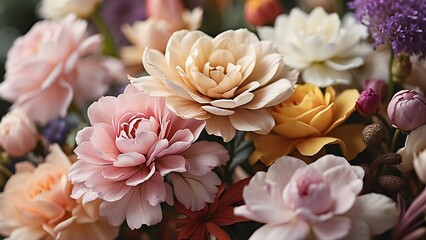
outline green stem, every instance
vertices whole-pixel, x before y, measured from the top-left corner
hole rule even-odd
[[[389,70],[388,88],[387,101],[385,102],[389,102],[391,99],[395,91],[395,86],[394,77],[392,73],[392,69],[393,63],[395,59],[394,52],[392,51],[390,51]]]
[[[95,11],[90,17],[91,22],[95,25],[98,30],[103,36],[104,40],[103,53],[110,56],[117,57],[119,56],[117,50],[116,46],[108,26],[100,14],[99,11]]]
[[[390,151],[393,152],[397,142],[397,140],[401,131],[398,129],[396,129],[394,133],[390,147]]]
[[[2,165],[0,165],[0,174],[1,174],[7,178],[11,177],[12,175],[12,173],[6,168]]]

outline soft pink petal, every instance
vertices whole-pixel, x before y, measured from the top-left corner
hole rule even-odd
[[[77,75],[75,80],[72,84],[74,92],[74,101],[80,106],[89,100],[96,100],[107,92],[109,85],[110,80],[109,74],[107,70],[103,65],[102,58],[86,58],[79,61],[76,66],[76,73]]]
[[[101,157],[106,160],[115,160],[119,154],[119,150],[116,148],[114,131],[111,126],[103,123],[99,123],[95,125],[94,126],[93,133],[90,139],[90,141],[93,145],[93,147],[99,157]]]
[[[160,205],[152,206],[145,198],[144,192],[136,190],[131,193],[131,196],[125,210],[123,209],[126,213],[126,217],[127,223],[130,229],[139,229],[142,225],[146,225],[150,226],[159,223],[162,219],[162,213]]]
[[[345,215],[351,218],[358,219],[364,221],[368,225],[371,235],[375,235],[380,234],[391,228],[395,226],[398,221],[399,217],[399,212],[394,201],[386,196],[374,193],[370,193],[365,195],[359,196],[356,200],[353,206]]]
[[[112,123],[112,116],[116,109],[116,101],[114,97],[110,96],[105,96],[107,97],[101,97],[98,101],[91,104],[88,109],[88,117],[92,125],[96,123],[103,123],[111,125]]]
[[[357,196],[362,189],[363,183],[349,167],[338,166],[328,170],[324,173],[324,177],[326,178],[331,190],[331,194],[335,201],[335,207],[334,212],[338,214],[344,213],[350,209],[354,203]]]
[[[310,230],[309,225],[305,222],[301,220],[296,220],[288,224],[267,224],[257,229],[249,239],[250,240],[267,240],[288,239],[301,240],[308,239]]]
[[[233,210],[236,215],[245,217],[259,222],[276,224],[289,222],[295,216],[294,212],[288,209],[282,199],[275,195],[278,193],[274,191],[275,182],[268,182],[266,178],[266,173],[262,172],[258,172],[250,181],[250,183],[243,189],[243,197],[246,204],[240,207],[237,207]]]
[[[145,163],[146,161],[146,159],[144,155],[137,152],[129,152],[121,154],[120,154],[117,159],[117,161],[113,162],[113,166],[118,167],[116,168],[127,167],[134,167],[139,166]]]
[[[339,217],[337,216],[322,222],[311,223],[311,226],[316,238],[317,239],[321,240],[336,239],[341,239],[346,236],[347,236],[350,230],[351,226],[351,219],[347,217]]]
[[[188,173],[171,173],[170,175],[173,185],[175,195],[178,201],[182,203],[187,209],[191,209],[191,211],[196,211],[202,209],[205,205],[206,202],[212,203],[218,190],[216,186],[222,184],[220,179],[214,172],[210,172],[207,174],[202,176],[198,176],[192,175]]]
[[[183,156],[179,155],[167,155],[169,156],[162,157],[158,159],[156,159],[156,168],[160,173],[163,177],[164,176],[171,172],[183,172],[187,171],[186,166],[186,160]]]
[[[188,173],[198,176],[204,175],[210,172],[213,168],[218,166],[223,165],[229,160],[229,155],[227,151],[223,146],[218,143],[214,142],[201,141],[195,143],[191,145],[191,147],[181,154],[183,155],[189,165]]]
[[[144,198],[150,205],[155,206],[165,201],[166,201],[167,190],[166,187],[163,177],[157,172],[155,172],[152,177],[141,186],[140,190],[142,195],[144,195]]]
[[[79,145],[84,142],[86,141],[90,141],[90,138],[93,133],[93,127],[85,127],[77,133],[75,140],[76,140],[76,144]]]

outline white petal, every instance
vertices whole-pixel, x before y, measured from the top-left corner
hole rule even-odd
[[[398,221],[399,217],[399,212],[394,201],[386,196],[374,193],[370,193],[357,198],[353,206],[345,215],[355,219],[359,219],[367,223],[370,230],[370,235],[375,235],[380,234],[391,228],[395,226]]]

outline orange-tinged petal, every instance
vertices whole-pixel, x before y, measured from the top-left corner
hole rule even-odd
[[[324,132],[328,129],[332,122],[333,114],[332,106],[333,108],[333,103],[313,117],[309,125],[316,129],[320,132]]]
[[[311,126],[305,123],[299,121],[293,120],[288,122],[277,125],[272,130],[284,137],[291,138],[302,138],[314,135],[319,135],[320,133],[318,130]]]
[[[290,154],[293,150],[294,146],[297,142],[297,140],[293,141],[275,134],[263,135],[250,134],[250,137],[253,141],[255,147],[255,151],[252,155],[249,160],[250,163],[253,164],[259,160],[261,160],[265,165],[269,166],[279,157]]]
[[[359,97],[359,94],[358,90],[354,89],[349,89],[351,90],[346,90],[344,91],[336,98],[334,107],[333,108],[333,114],[334,114],[332,122],[333,122],[333,125],[329,128],[328,132],[335,128],[336,126],[340,125],[343,121],[347,119],[351,113],[355,110],[355,104]]]
[[[349,160],[350,160],[354,159],[357,155],[357,154],[361,152],[366,148],[366,144],[362,141],[362,131],[365,126],[366,125],[358,124],[350,124],[346,125],[343,125],[330,132],[329,136],[335,137],[339,139],[347,146],[346,151],[342,148],[342,151],[345,157]]]
[[[333,102],[335,101],[335,96],[336,94],[334,88],[330,86],[331,87],[327,87],[325,92],[324,95],[324,100],[326,105],[328,105]]]
[[[311,137],[313,138],[309,138],[305,139],[297,144],[296,147],[301,154],[307,156],[312,156],[318,153],[325,145],[332,144],[340,144],[343,142],[342,141],[336,138],[332,137]]]

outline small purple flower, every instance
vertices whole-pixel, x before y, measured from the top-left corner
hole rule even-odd
[[[368,117],[372,116],[376,114],[380,108],[381,104],[381,98],[375,92],[372,88],[368,88],[368,89],[361,92],[360,96],[356,103],[356,108],[359,113],[364,117]]]
[[[394,95],[389,103],[387,110],[388,116],[392,123],[394,127],[398,128],[403,131],[408,132],[413,130],[422,125],[426,124],[426,98],[419,93],[413,90],[401,90]]]
[[[42,134],[49,143],[57,143],[62,146],[65,142],[67,136],[71,131],[74,128],[78,126],[78,123],[76,119],[70,118],[63,118],[59,117],[49,122],[42,130]]]
[[[349,8],[355,11],[355,16],[359,22],[367,26],[371,35],[374,40],[374,46],[376,47],[382,44],[389,43],[395,54],[405,52],[411,55],[417,55],[422,58],[426,57],[426,0],[354,0],[348,4]]]
[[[126,39],[121,31],[122,24],[130,24],[138,20],[146,20],[145,0],[105,0],[102,9],[101,13],[107,23],[110,27],[113,35],[121,44],[126,44]]]

